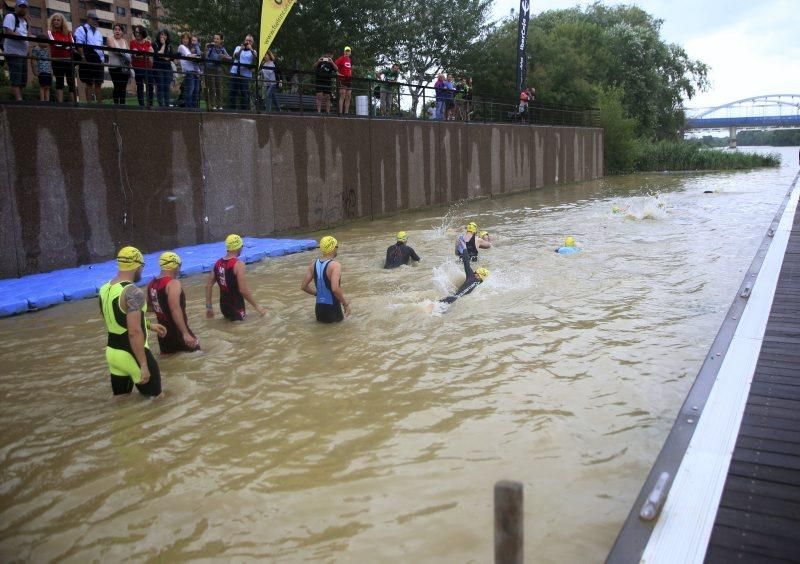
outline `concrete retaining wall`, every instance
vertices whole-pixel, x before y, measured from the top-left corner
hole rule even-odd
[[[50,108],[7,105],[0,109],[0,277],[11,277],[109,259],[121,245],[132,244],[149,251],[221,239],[231,231],[257,237],[292,230],[313,231],[353,219],[368,218],[404,210],[602,177],[603,134],[601,129],[442,122],[348,119],[274,115],[245,116],[103,108]]]

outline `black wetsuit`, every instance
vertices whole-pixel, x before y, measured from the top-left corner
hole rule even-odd
[[[472,261],[475,262],[478,260],[478,250],[476,244],[476,236],[473,232],[473,235],[469,241],[464,241],[466,251],[470,256]],[[461,258],[462,252],[459,252],[458,243],[456,246],[456,256]],[[459,238],[460,241],[464,240],[464,236],[462,234]]]
[[[391,269],[396,268],[402,265],[407,265],[410,259],[416,261],[420,261],[420,258],[411,247],[401,242],[399,242],[387,248],[386,259],[384,267],[386,269]]]
[[[465,282],[459,287],[456,293],[440,300],[440,302],[451,304],[459,298],[472,292],[483,281],[479,279],[472,270],[470,256],[468,253],[462,253],[462,259],[464,266],[466,278]]]

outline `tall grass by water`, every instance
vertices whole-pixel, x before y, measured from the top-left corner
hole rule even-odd
[[[780,156],[773,153],[766,154],[748,153],[723,149],[710,149],[701,147],[696,144],[669,142],[664,141],[656,143],[638,143],[634,162],[634,166],[637,171],[664,171],[717,170],[746,169],[760,167],[775,167],[780,166]]]

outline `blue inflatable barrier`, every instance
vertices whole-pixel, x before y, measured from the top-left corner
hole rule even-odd
[[[116,260],[27,276],[21,278],[0,280],[0,318],[40,309],[68,301],[94,297],[101,286],[114,277],[117,271]],[[246,263],[258,262],[267,257],[276,257],[312,249],[318,246],[315,240],[244,238],[244,246],[241,257]],[[224,246],[220,243],[207,243],[173,249],[182,258],[181,276],[185,277],[210,271],[216,262],[224,253]],[[144,254],[145,265],[139,285],[145,285],[161,272],[157,261],[161,252]]]
[[[580,252],[580,249],[576,247],[571,247],[563,246],[556,249],[555,252],[562,255],[566,255],[575,253]]]

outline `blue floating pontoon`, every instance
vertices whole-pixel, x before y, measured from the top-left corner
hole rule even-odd
[[[21,278],[0,280],[0,317],[8,316],[40,309],[68,301],[96,296],[100,287],[117,273],[116,259],[106,262],[26,276]],[[267,257],[276,257],[316,248],[319,244],[314,240],[255,238],[243,238],[244,245],[240,258],[248,264],[258,262]],[[210,271],[225,247],[218,242],[184,247],[173,249],[182,259],[181,276],[188,276]],[[145,285],[161,271],[157,262],[161,252],[145,254],[145,266],[140,284]]]

